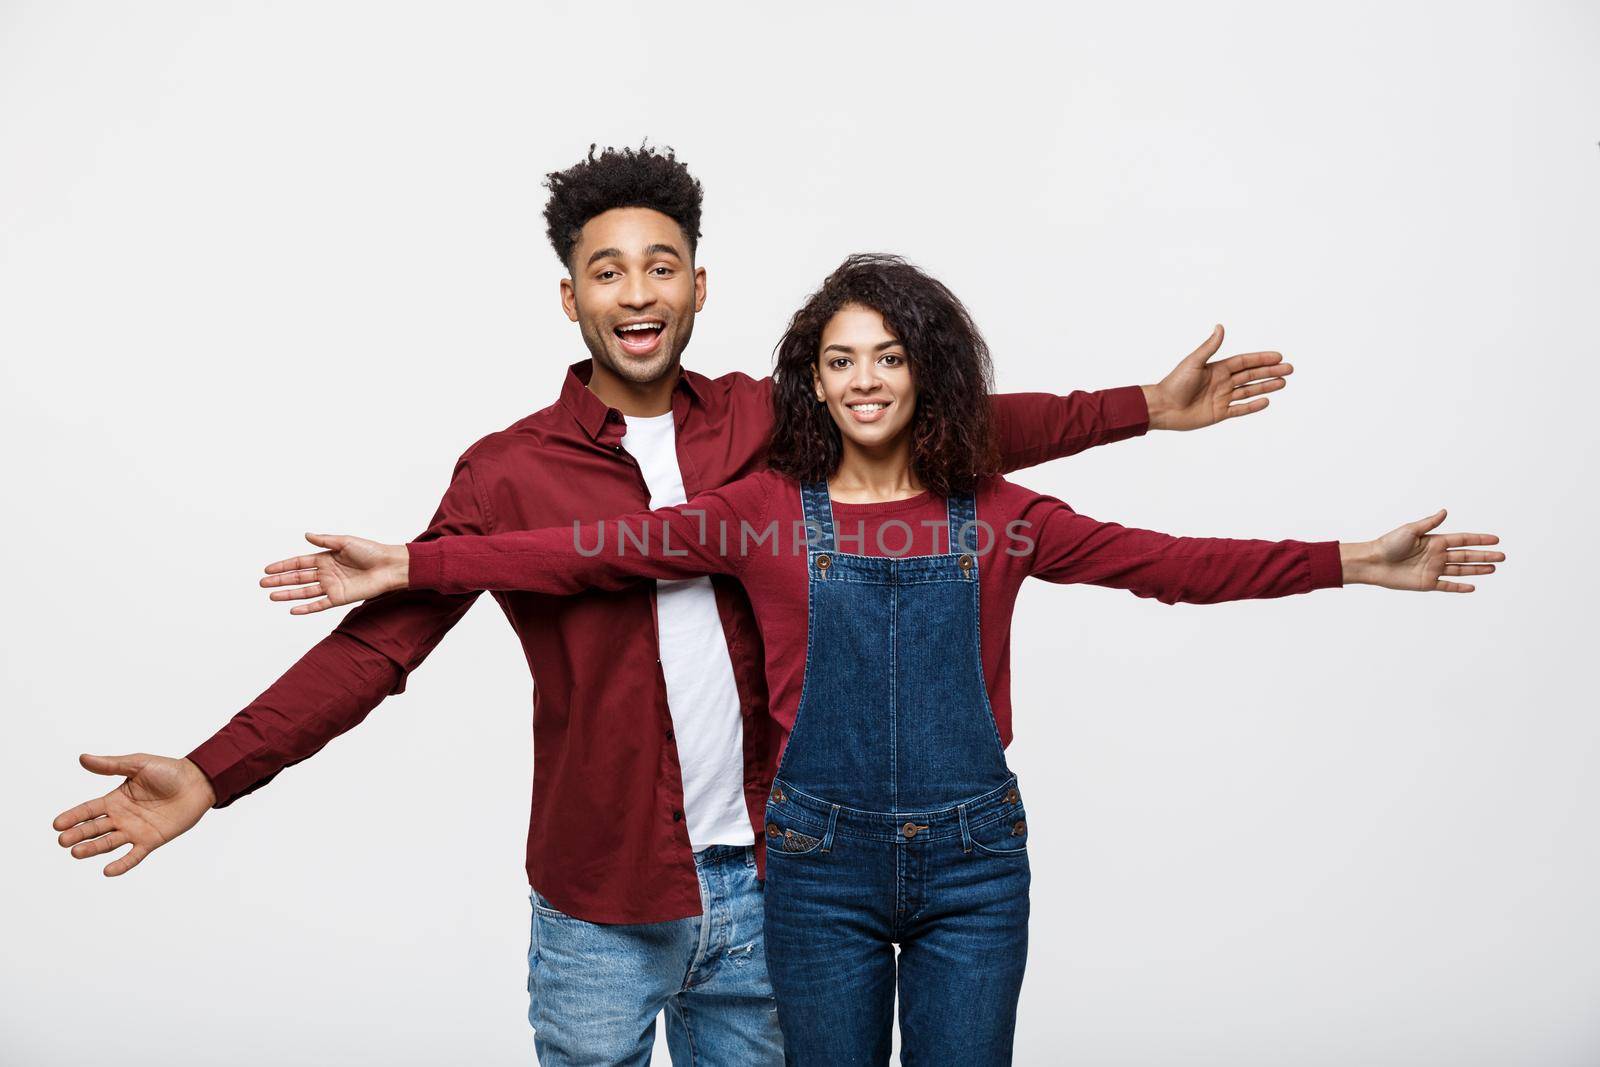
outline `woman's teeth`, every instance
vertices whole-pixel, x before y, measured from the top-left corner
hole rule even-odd
[[[868,413],[882,410],[887,407],[887,403],[879,402],[873,403],[847,405],[851,410],[866,413]]]

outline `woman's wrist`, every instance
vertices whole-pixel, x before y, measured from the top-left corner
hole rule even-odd
[[[387,567],[389,578],[387,584],[391,590],[402,590],[408,588],[409,584],[410,564],[410,554],[408,545],[403,544],[395,546],[389,546],[389,559]]]
[[[1339,546],[1342,577],[1343,585],[1370,583],[1379,562],[1375,543],[1370,541],[1349,543],[1341,542]]]

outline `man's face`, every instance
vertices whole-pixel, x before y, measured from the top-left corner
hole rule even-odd
[[[704,305],[706,290],[705,271],[692,265],[687,241],[675,220],[649,208],[629,207],[610,210],[594,217],[584,226],[573,254],[572,277],[561,281],[562,305],[569,319],[579,324],[585,342],[596,363],[635,385],[651,383],[674,371],[691,337],[695,313]]]

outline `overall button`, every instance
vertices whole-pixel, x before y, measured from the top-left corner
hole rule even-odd
[[[1005,802],[1009,804],[1014,804],[1018,802],[1020,798],[1017,790],[1013,788],[1008,791],[1005,797]]]
[[[919,831],[928,829],[928,825],[919,825],[909,821],[904,824],[902,828],[903,836],[909,840],[914,838]]]
[[[770,799],[777,803],[783,803],[786,798],[781,788],[775,786],[771,792]]]
[[[1026,833],[1026,824],[1024,820],[1018,820],[1012,827],[1012,836],[1020,836]]]
[[[769,837],[776,837],[782,832],[776,824],[768,823],[765,828],[766,835]]]
[[[959,559],[959,565],[964,572],[970,572],[974,564],[973,557],[969,554],[962,554]]]
[[[816,561],[819,571],[826,572],[831,564],[831,557],[825,553],[818,556]]]

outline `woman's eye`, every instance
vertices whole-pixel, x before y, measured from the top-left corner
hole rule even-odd
[[[881,357],[881,362],[888,366],[900,366],[904,358],[897,354],[890,353]]]
[[[834,369],[839,370],[844,369],[849,366],[849,361],[843,357],[836,357],[828,364]]]

